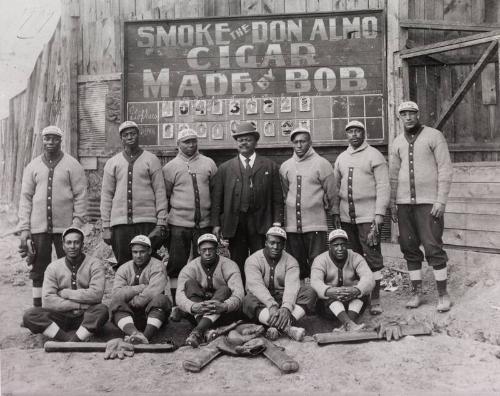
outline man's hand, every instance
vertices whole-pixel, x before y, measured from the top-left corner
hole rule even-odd
[[[28,245],[27,241],[31,238],[31,232],[27,230],[22,230],[20,236],[20,241],[19,250],[18,250],[22,258],[23,258],[27,257],[28,253]]]
[[[68,289],[63,289],[58,292],[58,293],[61,298],[65,299],[69,299],[70,290]]]
[[[340,215],[336,214],[334,214],[333,217],[333,225],[335,229],[340,229],[341,227],[341,222]]]
[[[395,223],[399,222],[398,221],[398,215],[397,206],[396,204],[392,204],[390,209],[391,213],[391,220]]]
[[[431,217],[432,215],[435,219],[439,219],[444,215],[445,209],[445,205],[441,203],[435,202],[437,203],[434,203],[430,213]]]
[[[202,315],[208,313],[209,309],[208,308],[208,304],[207,306],[206,301],[202,301],[204,302],[194,303],[191,309],[191,312],[196,315]]]
[[[268,310],[270,315],[269,319],[274,316],[275,316],[279,308],[277,305],[272,305]]]
[[[102,236],[103,240],[107,245],[111,245],[111,229],[108,227],[104,227],[102,231]]]
[[[384,216],[379,214],[376,214],[375,217],[374,222],[377,228],[377,230],[379,233],[384,222]]]
[[[291,311],[284,307],[280,307],[276,312],[275,315],[272,316],[269,321],[269,325],[272,327],[276,327],[278,330],[282,330],[290,323]]]
[[[384,338],[385,337],[387,341],[388,341],[392,340],[390,339],[399,340],[399,338],[403,337],[403,334],[400,326],[398,322],[390,322],[388,323],[381,323],[376,330],[377,330],[379,339],[380,338]]]
[[[228,307],[226,303],[217,301],[218,300],[210,300],[205,302],[208,311],[206,313],[211,315],[214,314],[220,314],[225,313],[228,311]]]
[[[148,238],[150,239],[153,251],[154,251],[162,246],[161,245],[165,242],[167,234],[167,230],[165,226],[161,225],[158,225],[149,233]]]
[[[212,232],[217,238],[219,240],[221,240],[222,239],[221,228],[220,226],[214,226]]]
[[[104,355],[105,360],[117,358],[121,360],[127,357],[132,357],[134,354],[134,347],[132,344],[124,342],[121,338],[114,338],[116,339],[109,340],[106,344],[106,349]]]
[[[343,287],[330,287],[326,292],[326,296],[331,298],[335,298],[341,302],[348,302],[358,297],[361,293],[359,289],[355,287],[347,287],[341,286]]]

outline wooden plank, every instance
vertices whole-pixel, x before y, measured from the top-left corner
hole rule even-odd
[[[459,165],[455,164],[453,166],[453,182],[489,183],[500,183],[499,173],[500,175],[500,164],[493,162],[479,162],[479,163]]]
[[[271,14],[275,13],[280,14],[285,12],[285,0],[262,0],[262,10],[264,14]]]
[[[78,83],[97,82],[104,81],[121,80],[122,74],[121,72],[115,72],[113,73],[102,74],[92,75],[79,75],[78,78]]]
[[[500,24],[466,24],[458,22],[450,22],[440,21],[429,19],[406,19],[400,21],[400,26],[407,29],[426,30],[449,31],[483,32],[487,32],[496,30],[500,30]]]
[[[306,0],[286,0],[285,5],[285,12],[288,13],[293,13],[306,12]]]
[[[65,342],[47,341],[44,345],[45,352],[104,352],[106,349],[107,343],[103,342]],[[138,344],[133,346],[134,352],[143,353],[147,352],[154,353],[165,353],[172,352],[177,349],[173,344]]]
[[[500,245],[500,232],[466,230],[456,229],[445,229],[443,233],[443,240],[445,244],[461,246],[474,247],[493,249],[497,249]]]
[[[332,0],[307,0],[306,4],[306,8],[308,12],[325,11],[332,11]]]
[[[500,198],[500,183],[496,182],[490,183],[481,183],[459,182],[452,183],[449,196],[457,198],[490,198],[494,197],[496,198]]]
[[[241,15],[241,0],[228,0],[229,2],[229,15]]]
[[[371,9],[376,9],[383,8],[384,0],[369,0],[368,4],[368,8]]]
[[[483,200],[472,199],[466,200],[458,198],[449,198],[446,207],[446,213],[455,214],[464,214],[483,215],[487,215],[496,214],[500,213],[500,202],[486,202]]]
[[[346,9],[349,10],[359,10],[368,9],[368,0],[346,0]]]
[[[332,10],[335,11],[339,11],[346,10],[347,8],[347,0],[333,0],[332,5]]]
[[[261,1],[259,0],[241,0],[241,15],[255,15],[260,14],[262,13],[261,8]]]
[[[500,215],[486,214],[475,214],[453,213],[445,212],[445,228],[450,229],[456,229],[476,231],[485,231],[500,232]]]
[[[489,58],[496,49],[498,45],[497,42],[492,42],[488,47],[470,73],[455,94],[451,100],[450,103],[441,114],[435,124],[434,123],[436,129],[440,129],[444,124],[458,105],[460,101],[465,95],[467,91],[477,78],[486,65]]]
[[[119,5],[119,15],[121,20],[125,20],[126,21],[131,20],[135,20],[136,19],[136,15],[135,0],[120,0]]]

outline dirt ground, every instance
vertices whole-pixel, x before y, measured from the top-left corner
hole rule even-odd
[[[380,341],[319,347],[308,336],[306,342],[300,343],[281,338],[277,343],[299,362],[300,368],[297,373],[284,375],[264,357],[240,358],[221,356],[199,373],[187,373],[182,367],[182,361],[195,352],[188,347],[182,347],[173,353],[163,354],[138,354],[122,361],[104,361],[101,353],[47,353],[43,351],[44,336],[32,335],[27,329],[20,327],[22,312],[31,306],[31,289],[26,265],[17,254],[18,239],[12,235],[0,238],[0,330],[1,394],[104,394],[136,394],[153,393],[188,394],[264,394],[279,393],[283,394],[344,393],[413,394],[430,393],[499,394],[500,387],[500,260],[465,267],[457,264],[451,266],[451,292],[454,302],[452,312],[445,314],[435,313],[436,298],[430,269],[425,272],[426,292],[425,304],[416,310],[408,311],[403,307],[408,293],[406,274],[396,270],[386,271],[386,280],[394,280],[399,289],[393,292],[382,292],[384,315],[375,318],[366,313],[361,320],[374,327],[379,321],[396,319],[404,322],[424,322],[433,328],[433,335],[424,337],[407,337],[397,342]],[[173,338],[180,345],[190,330],[189,322],[184,321],[166,326],[157,341]],[[307,317],[301,321],[309,335],[330,330],[332,324],[314,317]],[[6,207],[0,207],[0,235],[13,227],[15,218]],[[91,249],[103,257],[109,253],[106,247],[94,240]],[[112,338],[119,333],[108,325],[106,338]],[[387,267],[403,269],[400,262],[386,262]],[[109,292],[111,277],[106,287]]]

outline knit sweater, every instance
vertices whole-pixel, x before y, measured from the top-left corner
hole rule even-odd
[[[64,257],[56,260],[49,264],[45,272],[42,290],[42,304],[44,308],[60,311],[85,310],[90,306],[101,303],[104,294],[105,284],[105,272],[103,263],[98,259],[87,255],[78,268],[75,275]],[[76,284],[72,285],[72,275],[76,277]]]
[[[371,223],[374,219],[376,214],[384,216],[390,199],[390,190],[388,168],[385,158],[378,150],[364,142],[361,146],[356,149],[350,146],[336,158],[334,170],[337,191],[335,203],[333,211],[341,216],[341,221],[346,222],[351,222],[351,218],[349,212],[349,203],[351,199],[355,210],[355,219],[356,223]],[[353,189],[350,194],[349,188]]]
[[[328,299],[325,294],[329,287],[348,286],[354,286],[359,289],[362,295],[369,296],[375,285],[375,282],[373,274],[365,260],[362,256],[349,249],[348,254],[345,264],[341,270],[337,267],[330,257],[328,250],[316,257],[311,267],[311,286],[316,292],[320,299]],[[341,271],[343,280],[342,285],[339,284],[339,271]]]
[[[220,256],[217,264],[212,276],[212,283],[215,290],[223,286],[229,287],[233,294],[225,301],[228,307],[228,312],[230,312],[238,310],[244,297],[244,290],[240,271],[236,263],[227,258]],[[185,265],[179,274],[176,293],[176,304],[185,312],[192,313],[191,309],[195,302],[187,298],[185,291],[185,283],[189,280],[194,280],[205,290],[208,286],[207,274],[203,268],[200,257],[199,256]]]
[[[120,266],[116,272],[113,284],[112,296],[119,294],[125,297],[126,301],[132,300],[134,306],[139,307],[144,307],[157,295],[164,294],[172,301],[169,282],[166,272],[164,264],[158,259],[151,257],[149,262],[145,266],[140,268],[136,266],[132,259]],[[146,285],[145,289],[141,291],[140,285]]]
[[[169,162],[163,168],[163,175],[165,182],[167,197],[169,199],[170,211],[168,217],[168,223],[177,226],[192,228],[195,226],[195,209],[198,204],[200,213],[199,227],[202,228],[210,226],[210,211],[211,207],[210,190],[210,183],[216,172],[217,168],[213,160],[201,154],[197,153],[190,158],[187,157],[180,151],[177,156]]]
[[[72,224],[78,225],[83,222],[87,209],[87,181],[84,170],[78,161],[65,152],[59,161],[52,164],[48,162],[43,154],[32,160],[25,169],[22,182],[18,213],[19,221],[17,227],[18,231],[28,230],[32,233],[61,233]]]
[[[276,301],[269,290],[271,275],[271,268],[264,254],[264,250],[262,249],[249,256],[245,263],[246,288],[247,292],[251,293],[256,297],[268,308],[274,305],[278,305]],[[283,293],[282,306],[293,312],[300,287],[299,265],[296,259],[289,254],[283,251],[280,259],[275,267],[273,276],[274,280],[274,290]]]
[[[327,231],[327,217],[326,213],[331,211],[334,202],[335,188],[333,169],[330,163],[322,157],[311,147],[305,155],[301,158],[294,153],[292,157],[283,163],[280,168],[280,174],[286,209],[285,231],[296,233],[318,231]]]
[[[147,151],[143,151],[133,162],[124,152],[118,153],[107,161],[104,169],[100,207],[103,227],[107,227],[124,224],[149,223],[154,223],[158,225],[166,225],[167,209],[167,201],[160,160],[153,154]]]
[[[432,204],[437,203],[446,204],[451,185],[453,169],[446,140],[441,132],[423,125],[423,129],[412,138],[409,133],[402,133],[394,139],[391,150],[390,182],[391,186],[391,201],[400,204]]]

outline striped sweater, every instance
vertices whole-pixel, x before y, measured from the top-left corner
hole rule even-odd
[[[87,209],[87,181],[83,167],[77,160],[65,152],[59,162],[50,163],[43,154],[32,160],[25,168],[22,183],[18,215],[19,219],[17,230],[21,231],[26,230],[32,233],[61,233],[72,224],[82,225]]]
[[[91,256],[85,256],[84,260],[75,272],[67,262],[65,257],[56,260],[49,264],[45,272],[42,290],[42,307],[58,311],[86,310],[90,305],[100,304],[104,295],[105,283],[105,273],[104,264],[98,259]]]
[[[246,291],[251,293],[256,297],[268,308],[274,305],[278,305],[276,301],[269,291],[271,278],[275,281],[271,284],[274,286],[274,290],[283,293],[282,306],[293,311],[300,287],[300,282],[299,265],[296,259],[292,256],[284,251],[280,259],[273,270],[269,264],[264,254],[264,249],[261,249],[249,256],[245,263]]]
[[[134,161],[129,158],[125,152],[120,152],[108,160],[104,168],[100,207],[103,227],[107,227],[124,224],[151,223],[159,225],[166,225],[167,211],[167,201],[160,160],[153,154],[144,150]]]
[[[446,204],[451,186],[453,169],[446,140],[441,132],[424,125],[422,130],[413,137],[407,133],[402,133],[394,139],[391,150],[390,172],[391,194],[391,201],[400,204],[432,204],[437,203]]]
[[[328,250],[315,258],[311,268],[311,286],[316,292],[320,299],[328,299],[325,294],[329,287],[348,286],[355,286],[361,291],[361,295],[368,296],[371,292],[375,285],[375,282],[373,274],[365,260],[361,255],[348,249],[348,256],[342,269],[339,269],[330,257]],[[342,285],[339,281],[339,276],[340,270],[342,275]]]
[[[157,295],[164,294],[172,301],[170,289],[169,279],[166,273],[164,264],[158,259],[151,257],[149,262],[144,266],[140,268],[136,266],[132,260],[128,261],[117,269],[113,283],[112,295],[114,296],[118,294],[125,297],[125,301],[133,300],[135,307],[144,307]],[[145,289],[141,291],[136,286],[139,285],[146,285]]]
[[[335,188],[333,169],[330,163],[322,157],[311,147],[307,153],[301,158],[294,153],[292,157],[283,163],[280,168],[280,175],[284,196],[286,210],[285,231],[296,233],[318,231],[327,231],[327,212],[331,211],[334,202]]]
[[[230,312],[238,310],[244,297],[244,290],[240,271],[236,263],[229,259],[219,255],[219,260],[212,274],[212,283],[215,290],[223,286],[231,288],[232,294],[228,299],[224,301],[228,307],[228,312]],[[194,280],[205,290],[208,286],[207,274],[202,265],[199,256],[185,265],[179,273],[176,294],[176,304],[185,312],[192,313],[191,309],[195,302],[189,299],[185,293],[185,283],[189,280]]]
[[[210,212],[211,208],[210,187],[210,183],[216,172],[217,168],[213,160],[203,155],[198,153],[188,159],[181,151],[177,156],[166,164],[163,168],[163,175],[165,182],[167,197],[169,200],[170,210],[168,216],[168,223],[177,226],[192,228],[195,226],[195,209],[198,205],[200,213],[199,226],[202,228],[210,226]]]
[[[340,215],[342,222],[351,222],[351,218],[349,212],[349,202],[352,201],[354,208],[356,223],[371,223],[374,219],[376,214],[384,216],[389,203],[390,191],[388,168],[385,158],[378,150],[364,142],[361,146],[354,150],[351,145],[342,153],[336,158],[334,170],[337,190],[334,212]]]

